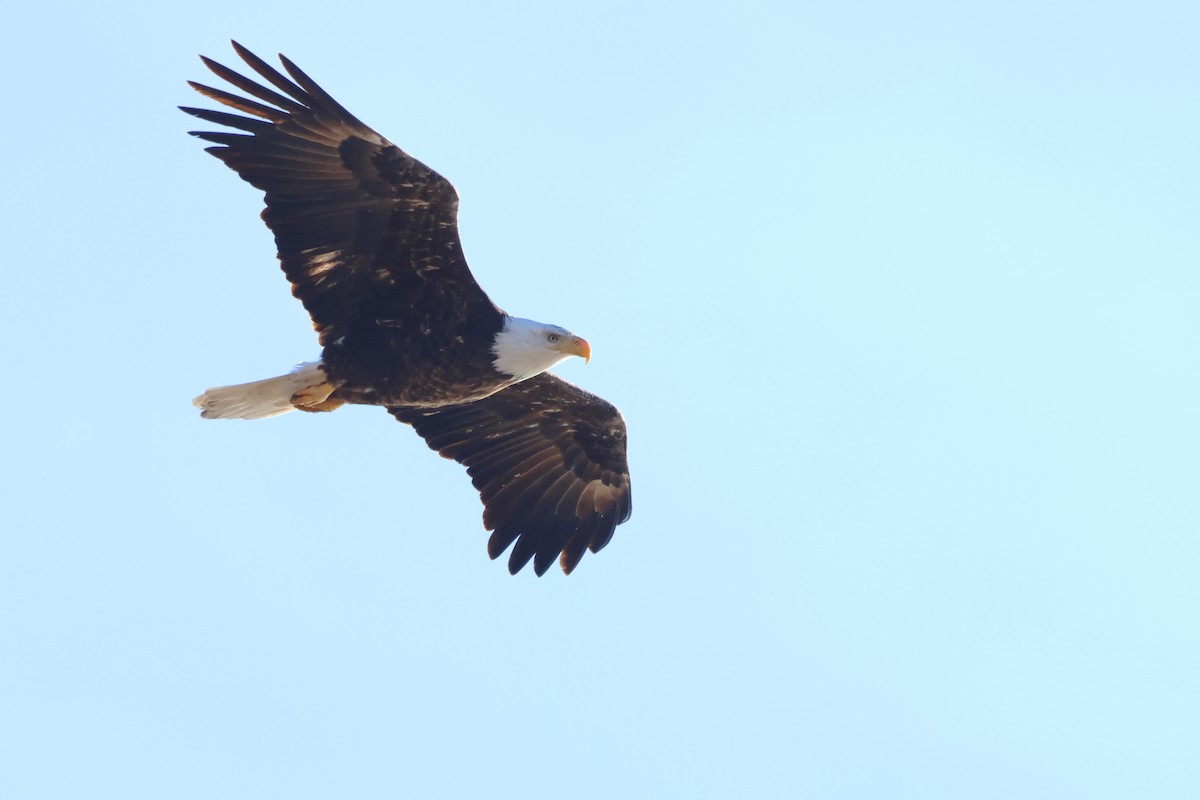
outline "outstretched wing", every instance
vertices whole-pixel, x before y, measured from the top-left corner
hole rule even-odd
[[[509,573],[516,574],[531,558],[540,577],[558,557],[564,572],[571,573],[587,549],[596,552],[609,542],[616,527],[630,518],[632,507],[624,420],[613,405],[552,375],[544,373],[477,402],[434,409],[388,408],[398,420],[412,425],[432,449],[465,465],[484,503],[484,527],[492,531],[487,552],[494,560],[515,542],[508,562]]]
[[[457,194],[450,182],[356,119],[289,60],[280,56],[289,78],[234,42],[238,55],[277,92],[207,58],[201,58],[216,75],[261,102],[192,82],[197,91],[248,116],[184,107],[189,114],[236,131],[191,133],[217,145],[206,149],[265,194],[264,221],[274,233],[283,270],[311,316],[323,345],[338,339],[358,320],[405,318],[417,313],[451,327],[466,320],[500,313],[476,283],[463,256],[457,228]]]

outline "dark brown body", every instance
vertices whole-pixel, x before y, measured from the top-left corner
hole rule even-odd
[[[494,369],[491,347],[504,318],[496,314],[496,324],[461,325],[449,335],[434,314],[414,315],[403,318],[366,321],[354,326],[340,339],[325,346],[322,363],[330,381],[336,388],[330,399],[347,403],[396,407],[431,408],[483,399],[513,384],[515,379]]]

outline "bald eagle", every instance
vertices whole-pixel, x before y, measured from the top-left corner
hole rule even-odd
[[[217,76],[254,99],[189,81],[194,90],[242,114],[181,106],[186,113],[231,130],[190,132],[215,145],[205,149],[266,195],[262,218],[274,235],[282,268],[318,333],[322,356],[285,375],[245,384],[211,388],[193,401],[207,419],[258,419],[292,411],[329,412],[347,403],[383,406],[399,421],[412,426],[433,450],[464,465],[483,501],[489,556],[495,560],[511,546],[507,569],[514,575],[532,559],[535,573],[542,575],[556,559],[569,575],[587,550],[600,551],[632,511],[624,419],[612,405],[546,371],[571,355],[591,359],[590,343],[564,328],[509,315],[493,303],[474,279],[462,253],[457,225],[458,196],[450,182],[358,120],[282,54],[286,76],[235,42],[234,50],[272,89],[203,56],[203,63]]]

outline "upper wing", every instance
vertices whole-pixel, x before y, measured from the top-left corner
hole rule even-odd
[[[548,373],[514,385],[482,401],[433,409],[388,408],[398,420],[411,424],[433,450],[466,466],[484,504],[484,527],[493,531],[487,550],[494,560],[516,540],[509,558],[509,572],[515,574],[533,557],[535,573],[542,575],[557,557],[568,575],[589,548],[595,553],[607,544],[617,526],[630,518],[632,506],[624,420],[613,405]]]
[[[400,318],[423,312],[452,326],[457,320],[446,317],[500,313],[473,279],[462,253],[457,228],[457,193],[447,180],[394,145],[354,117],[285,57],[279,56],[291,80],[235,42],[234,49],[257,74],[285,94],[271,90],[205,57],[202,61],[218,76],[267,105],[191,81],[198,92],[252,117],[195,108],[182,108],[191,115],[241,132],[192,132],[218,145],[206,149],[267,195],[263,219],[274,233],[283,270],[311,316],[323,344],[336,340],[357,320]]]

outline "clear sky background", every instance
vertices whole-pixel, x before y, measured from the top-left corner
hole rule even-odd
[[[5,87],[3,509],[0,538],[0,795],[6,798],[761,797],[874,798],[1194,798],[1200,795],[1200,460],[1200,7],[1191,2],[1041,2],[379,3],[24,4],[0,30]],[[486,556],[479,501],[465,474],[377,408],[245,423],[201,421],[189,400],[207,386],[273,376],[317,354],[315,335],[277,267],[257,192],[203,152],[178,104],[204,104],[183,81],[208,78],[197,53],[233,64],[230,36],[266,57],[284,51],[352,111],[457,184],[465,246],[479,282],[509,311],[569,326],[593,342],[592,364],[566,363],[558,373],[617,403],[628,419],[636,510],[608,547],[570,575],[512,576]]]

